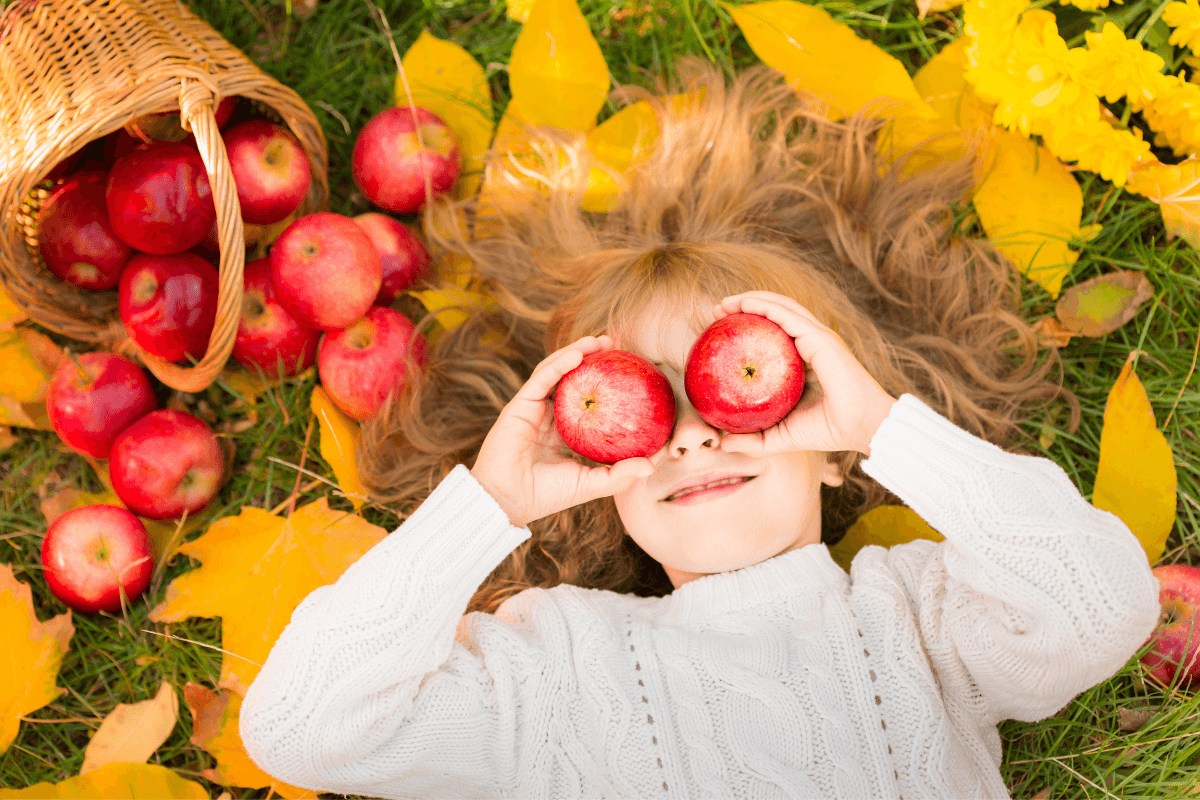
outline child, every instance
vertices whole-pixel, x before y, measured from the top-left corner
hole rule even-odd
[[[543,163],[545,190],[477,209],[436,208],[426,230],[443,251],[469,257],[499,303],[442,336],[420,381],[364,429],[360,467],[377,497],[412,515],[333,584],[314,591],[298,607],[243,701],[240,732],[253,761],[282,781],[319,790],[387,797],[718,797],[943,798],[1006,797],[997,722],[1042,719],[1119,669],[1148,637],[1158,616],[1157,586],[1139,544],[1119,518],[1088,505],[1058,465],[994,446],[1019,436],[1018,422],[1060,394],[1016,310],[1011,273],[985,243],[951,235],[952,207],[972,184],[970,161],[905,177],[875,155],[879,124],[861,115],[837,124],[817,115],[771,72],[753,70],[727,86],[716,70],[690,63],[680,100],[655,104],[661,128],[655,147],[606,216],[577,211],[586,161],[569,143]],[[785,421],[761,434],[727,434],[701,421],[682,390],[682,365],[697,334],[715,319],[736,311],[765,315],[788,331],[809,368],[805,397]],[[559,378],[589,352],[616,346],[657,362],[676,390],[679,415],[670,440],[660,452],[603,468],[579,464],[556,435],[548,400]],[[908,504],[946,538],[858,552],[847,576],[822,544],[863,510],[887,500]],[[660,563],[669,588],[638,582],[639,552]]]

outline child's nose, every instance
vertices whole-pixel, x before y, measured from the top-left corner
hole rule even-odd
[[[682,456],[690,450],[705,448],[718,448],[721,440],[721,432],[703,420],[689,401],[685,393],[681,390],[676,392],[676,404],[677,412],[675,425],[668,443],[668,452],[671,457],[677,458]]]

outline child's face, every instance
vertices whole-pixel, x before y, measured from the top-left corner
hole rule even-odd
[[[655,300],[634,320],[629,332],[616,346],[649,357],[669,379],[675,391],[677,414],[675,427],[666,446],[650,457],[656,470],[613,498],[628,533],[648,554],[663,565],[675,586],[701,575],[740,569],[804,545],[821,541],[820,484],[839,485],[842,481],[839,471],[821,451],[784,453],[764,458],[722,451],[719,446],[725,433],[702,421],[689,401],[683,387],[683,370],[690,347],[698,334],[688,316],[670,310],[666,304]],[[750,479],[714,490],[676,496],[678,488],[730,477]],[[700,308],[711,308],[717,301],[703,298]]]

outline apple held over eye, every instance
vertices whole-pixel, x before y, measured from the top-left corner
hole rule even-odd
[[[105,175],[101,172],[84,172],[73,175],[55,190],[42,207],[38,217],[38,239],[40,254],[47,267],[62,280],[85,289],[96,291],[110,290],[117,285],[122,271],[134,251],[117,237],[109,221],[105,203]]]
[[[131,511],[112,505],[91,505],[70,510],[58,517],[46,532],[41,549],[41,559],[47,583],[53,594],[73,610],[85,613],[121,611],[121,592],[123,588],[127,603],[139,597],[150,583],[154,567],[151,541],[142,522]]]
[[[216,218],[210,185],[201,156],[194,146],[181,142],[155,141],[137,147],[133,152],[117,160],[109,172],[106,189],[106,205],[111,225],[119,238],[140,252],[164,255],[183,252],[200,243],[209,233]]]
[[[207,424],[193,415],[170,409],[160,409],[142,417],[119,434],[110,451],[109,471],[114,491],[124,504],[138,515],[152,519],[174,519],[186,512],[192,514],[201,509],[217,495],[223,475],[223,455],[216,437]]]
[[[319,331],[301,326],[277,301],[275,291],[270,279],[270,261],[265,257],[246,264],[244,270],[244,289],[241,315],[232,354],[236,361],[252,369],[261,368],[267,376],[291,376],[315,363],[321,336]]]
[[[401,222],[381,213],[369,212],[354,217],[353,221],[361,227],[375,246],[381,258],[382,277],[380,290],[374,301],[375,305],[390,305],[401,294],[414,284],[429,263],[430,257],[420,239]]]
[[[154,410],[157,405],[152,386],[144,370],[132,361],[112,353],[93,352],[79,355],[74,363],[67,359],[57,370],[51,381],[46,398],[47,413],[53,428],[67,446],[75,451],[99,459],[107,459],[113,442],[119,433],[138,419]]]
[[[453,133],[437,115],[427,109],[416,107],[416,117],[408,106],[397,106],[385,110],[374,116],[363,128],[356,139],[352,154],[352,173],[355,183],[371,203],[392,213],[415,214],[426,202],[426,174],[430,181],[430,190],[435,194],[450,189],[461,171],[460,152]]]
[[[374,414],[390,392],[403,390],[407,377],[406,372],[408,361],[423,364],[427,356],[427,344],[410,320],[401,313],[383,306],[372,306],[364,317],[348,328],[328,333],[321,341],[318,358],[318,371],[322,384],[335,404],[346,414],[359,421],[364,421]]]
[[[675,422],[676,404],[673,390],[665,375],[648,360],[636,354],[619,349],[585,354],[580,365],[563,376],[556,389],[554,407],[556,429],[566,445],[581,456],[601,463],[610,464],[632,457],[648,457],[662,448],[669,439]]]
[[[701,333],[690,349],[685,369],[685,392],[700,417],[714,427],[732,433],[746,433],[764,430],[779,422],[795,407],[804,390],[805,370],[794,341],[779,325],[760,315],[737,312],[718,320]]]
[[[170,361],[178,362],[190,357],[198,360],[203,357],[215,322],[219,280],[217,271],[208,261],[191,252],[165,256],[140,254],[131,258],[121,277],[118,289],[118,311],[128,333],[145,351]]]
[[[308,192],[311,178],[309,159],[296,137],[285,128],[265,120],[251,120],[232,127],[223,136],[238,196],[241,214],[244,222],[260,225],[272,224],[285,218],[298,208]]]
[[[1166,685],[1170,685],[1177,679],[1183,688],[1200,685],[1200,620],[1195,613],[1200,606],[1200,568],[1186,565],[1167,565],[1154,568],[1152,572],[1159,581],[1161,614],[1159,623],[1149,639],[1153,644],[1150,651],[1141,658],[1152,676]]]

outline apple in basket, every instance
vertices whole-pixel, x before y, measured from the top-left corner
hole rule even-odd
[[[805,370],[794,341],[779,325],[758,314],[736,313],[716,321],[701,333],[690,349],[685,368],[685,392],[700,417],[714,427],[732,433],[746,433],[764,430],[779,422],[795,407],[804,390]]]
[[[321,336],[319,331],[301,326],[277,301],[275,291],[270,279],[270,259],[262,258],[247,263],[244,268],[244,288],[241,315],[232,354],[236,361],[252,369],[261,368],[266,375],[294,375],[315,363]]]
[[[205,422],[188,413],[169,409],[160,409],[144,416],[125,429],[114,442],[110,454],[109,471],[114,491],[124,504],[138,515],[152,519],[175,519],[185,512],[192,514],[200,510],[216,496],[223,476],[224,466],[222,450],[213,432]]]
[[[415,214],[426,202],[426,179],[428,175],[431,193],[445,192],[453,185],[461,169],[461,158],[457,142],[449,127],[433,112],[417,106],[415,118],[409,106],[397,106],[385,110],[374,116],[363,128],[356,139],[352,153],[352,173],[355,183],[371,203],[392,213]]]
[[[48,268],[62,280],[85,289],[100,291],[112,289],[117,285],[122,271],[134,251],[127,244],[117,237],[109,221],[105,203],[105,174],[101,172],[81,172],[71,176],[52,193],[40,210],[38,220],[38,241],[41,258]]]
[[[143,350],[170,361],[177,362],[190,358],[201,359],[206,351],[209,338],[215,322],[219,281],[217,270],[205,259],[191,252],[172,255],[156,255],[138,254],[133,257],[122,274],[118,290],[118,311],[128,333]]]
[[[309,160],[298,140],[288,129],[265,120],[250,120],[231,127],[223,136],[238,196],[242,219],[247,223],[265,225],[283,220],[298,208],[309,191],[311,176]]]
[[[648,360],[636,354],[618,349],[586,354],[580,364],[561,378],[555,391],[554,414],[556,428],[564,443],[581,456],[601,463],[610,464],[632,457],[649,457],[668,443],[675,422],[676,404],[673,390],[666,376]]]
[[[418,279],[429,263],[430,257],[420,239],[401,222],[381,213],[369,212],[353,218],[373,242],[381,258],[382,278],[380,291],[374,301],[375,305],[390,305]]]
[[[144,370],[132,361],[115,354],[103,352],[90,352],[66,361],[57,369],[50,383],[46,398],[47,413],[54,430],[68,447],[75,451],[99,459],[107,459],[114,439],[128,426],[157,407],[153,388]]]
[[[1170,685],[1177,679],[1183,688],[1200,685],[1200,624],[1196,612],[1200,605],[1200,568],[1178,564],[1155,567],[1152,572],[1159,581],[1161,614],[1159,623],[1149,640],[1153,643],[1151,650],[1141,658],[1151,675],[1166,685]]]
[[[203,161],[195,147],[182,142],[154,141],[137,147],[133,152],[117,160],[109,172],[106,190],[106,204],[110,222],[117,236],[137,251],[162,255],[183,252],[200,243],[211,231],[216,215],[211,189]]]
[[[41,550],[41,559],[47,583],[53,594],[73,610],[84,613],[121,611],[121,590],[124,590],[126,604],[140,596],[150,583],[154,568],[154,560],[151,541],[141,520],[128,510],[112,505],[91,505],[68,510],[51,524],[44,537]]]
[[[322,384],[337,407],[356,420],[364,421],[375,413],[390,392],[402,390],[407,380],[407,365],[411,361],[422,365],[427,357],[427,344],[410,320],[401,313],[385,306],[372,306],[364,317],[348,328],[326,334],[321,343],[318,358],[318,371]]]

